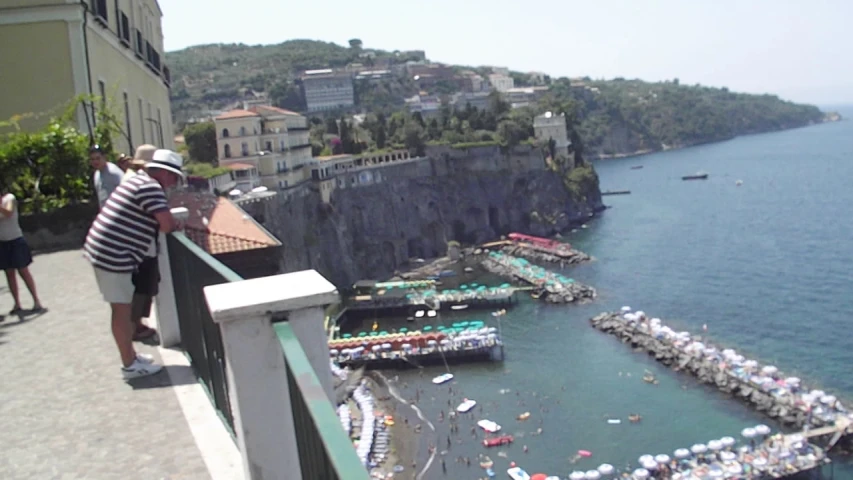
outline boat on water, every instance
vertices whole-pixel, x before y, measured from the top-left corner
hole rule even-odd
[[[531,415],[530,412],[525,412],[519,415],[518,414],[517,420],[522,421],[526,421],[530,416]]]
[[[422,310],[418,310],[417,312],[416,310],[414,317],[417,318],[423,318],[426,313],[426,311]]]
[[[483,456],[479,464],[481,468],[486,469],[491,469],[493,465],[493,461],[487,456]]]
[[[464,310],[468,308],[470,306],[466,304],[462,305],[454,305],[450,307],[452,311],[453,310]]]
[[[506,309],[502,309],[491,313],[492,316],[495,317],[501,316],[506,314],[507,313]]]
[[[702,172],[698,172],[698,173],[691,175],[682,176],[682,180],[703,180],[708,178],[709,174],[707,173]]]
[[[633,170],[636,170],[641,169],[645,166],[642,165],[636,165],[629,167]]]
[[[466,398],[460,405],[456,407],[457,412],[466,413],[473,409],[477,404],[477,402]]]
[[[491,447],[507,445],[514,441],[514,437],[510,435],[500,435],[502,436],[487,438],[483,440],[483,446],[488,448]]]
[[[436,384],[437,385],[443,384],[453,379],[454,375],[450,373],[447,373],[437,376],[432,379],[432,383]]]
[[[519,467],[512,467],[507,470],[508,476],[513,480],[530,480],[530,475],[525,471]]]
[[[477,422],[477,425],[484,430],[489,433],[495,433],[501,430],[501,426],[495,422],[485,419],[484,419]]]
[[[427,311],[427,317],[429,318],[433,318],[437,316],[437,312],[434,310],[431,310]]]

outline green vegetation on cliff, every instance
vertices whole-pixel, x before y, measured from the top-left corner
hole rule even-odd
[[[449,144],[485,142],[517,144],[532,136],[532,115],[548,110],[567,113],[573,142],[590,158],[680,147],[732,138],[738,135],[764,132],[803,126],[823,121],[826,115],[816,107],[784,101],[775,96],[733,93],[724,88],[682,85],[676,80],[655,83],[621,79],[607,80],[544,78],[551,90],[529,108],[487,113],[463,107],[452,113],[449,107],[435,120],[415,119],[416,123],[404,122],[378,128],[376,119],[393,119],[404,107],[403,99],[419,92],[413,80],[402,73],[379,81],[355,81],[357,110],[373,114],[366,123],[372,139],[352,148],[385,148],[433,141]],[[173,71],[172,102],[177,124],[210,110],[225,108],[258,92],[265,92],[274,105],[295,110],[305,109],[297,75],[305,69],[338,68],[356,63],[386,69],[422,58],[422,53],[363,49],[361,42],[354,39],[348,47],[312,40],[292,40],[276,45],[261,46],[235,45],[204,45],[167,53],[166,59]],[[446,99],[459,87],[445,81],[423,89]],[[519,72],[510,72],[517,86],[536,84],[536,79]],[[336,133],[315,128],[312,138],[318,146],[316,154],[324,150],[322,136]],[[490,70],[482,67],[470,69],[484,75]],[[328,125],[317,119],[315,125]],[[501,104],[492,99],[492,106]]]

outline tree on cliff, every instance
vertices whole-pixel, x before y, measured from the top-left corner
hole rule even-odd
[[[203,123],[189,124],[183,129],[183,134],[188,150],[191,159],[196,162],[215,164],[218,158],[216,134],[215,126],[213,122],[201,122]]]

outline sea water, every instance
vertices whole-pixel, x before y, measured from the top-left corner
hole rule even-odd
[[[512,460],[531,473],[539,472],[566,477],[572,470],[590,470],[605,462],[623,468],[644,454],[665,453],[728,435],[738,437],[741,429],[763,422],[778,430],[779,425],[733,399],[657,364],[653,359],[590,327],[589,317],[627,305],[663,319],[665,323],[697,333],[707,324],[707,338],[805,379],[810,385],[853,401],[853,349],[850,344],[853,309],[853,122],[844,121],[782,132],[744,137],[721,143],[639,157],[596,162],[603,190],[632,190],[630,195],[604,197],[611,209],[564,239],[596,258],[592,263],[563,270],[565,274],[599,289],[599,299],[585,306],[549,305],[526,298],[500,319],[507,357],[503,363],[454,366],[453,403],[448,407],[448,385],[434,386],[428,380],[445,368],[403,372],[399,383],[408,382],[408,396],[413,398],[414,384],[425,389],[418,404],[438,428],[438,438],[425,434],[421,447],[433,441],[444,451],[448,434],[447,420],[436,422],[441,410],[446,414],[465,396],[477,400],[478,408],[462,416],[461,427],[445,457],[448,473],[443,475],[435,462],[425,478],[483,478],[476,461],[478,454],[489,454],[501,479]],[[469,429],[480,418],[494,420],[517,439],[511,447],[485,450]],[[441,315],[444,323],[476,319],[498,324],[487,312],[463,311]],[[835,479],[853,479],[853,469],[840,460],[834,467]],[[710,173],[707,181],[682,181],[680,177],[700,171]],[[653,372],[660,384],[654,386],[642,380],[645,371]],[[577,460],[577,450],[589,450],[593,457]],[[643,416],[640,424],[628,423],[630,413]],[[531,418],[521,423],[516,416],[530,410]],[[459,456],[471,458],[471,466],[454,461]],[[620,425],[606,422],[619,417]]]

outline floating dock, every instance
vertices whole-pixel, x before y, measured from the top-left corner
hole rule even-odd
[[[495,310],[516,304],[515,296],[517,289],[508,284],[504,284],[496,287],[490,287],[473,283],[465,288],[444,290],[426,289],[395,289],[381,290],[368,295],[355,295],[347,299],[346,304],[349,316],[358,317],[358,311],[364,311],[362,315],[411,316],[418,310],[429,310],[446,311],[462,305],[472,309],[482,309]]]
[[[733,395],[761,412],[787,425],[803,429],[802,436],[808,439],[822,437],[826,439],[826,448],[830,449],[840,440],[853,432],[853,414],[834,396],[819,390],[809,390],[798,377],[784,376],[774,365],[762,365],[757,361],[748,359],[731,349],[724,349],[688,332],[677,332],[665,325],[657,318],[648,318],[642,310],[634,313],[624,306],[622,312],[604,313],[591,319],[592,326],[604,332],[609,333],[636,349],[644,350],[661,363],[676,370],[689,373],[702,382],[716,386],[722,392]]]
[[[613,190],[609,191],[605,191],[601,192],[602,197],[603,196],[618,195],[627,195],[631,194],[631,190]]]
[[[533,264],[524,259],[503,253],[494,251],[488,253],[481,262],[484,268],[492,273],[508,278],[521,280],[537,288],[544,296],[546,301],[553,303],[572,303],[588,301],[595,298],[597,294],[594,288],[579,283],[571,279]]]

